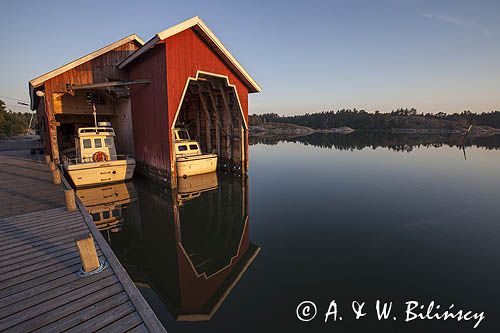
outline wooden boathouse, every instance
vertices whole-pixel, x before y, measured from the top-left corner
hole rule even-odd
[[[148,79],[151,84],[131,87],[132,114],[135,145],[135,157],[141,172],[159,181],[170,180],[172,186],[176,187],[175,153],[173,149],[173,128],[178,127],[187,127],[192,137],[199,141],[203,151],[210,152],[215,151],[223,165],[238,169],[245,174],[248,167],[248,94],[261,91],[260,87],[237,61],[199,17],[195,17],[158,33],[143,46],[120,63],[119,68],[126,69],[131,80]]]
[[[91,125],[93,120],[90,100],[96,104],[98,121],[111,121],[116,133],[116,144],[118,152],[132,154],[137,161],[137,171],[155,181],[176,188],[177,184],[175,153],[173,149],[173,130],[177,127],[187,128],[191,136],[200,143],[203,152],[216,152],[219,157],[219,166],[246,175],[248,168],[248,93],[260,92],[261,88],[198,16],[158,33],[146,43],[134,34],[57,69],[30,81],[29,85],[32,109],[37,110],[46,149],[57,163],[60,159],[60,152],[72,146],[75,133],[80,126]]]
[[[47,154],[52,156],[53,161],[58,162],[60,158],[60,152],[68,148],[74,147],[74,138],[79,127],[94,126],[94,121],[90,102],[95,102],[97,115],[100,121],[111,121],[117,134],[116,141],[117,148],[123,153],[133,154],[134,148],[131,132],[131,118],[130,101],[127,86],[132,83],[127,81],[127,74],[115,65],[138,49],[144,42],[134,34],[122,39],[34,79],[28,82],[32,109],[37,111],[37,115],[41,129],[41,135]]]

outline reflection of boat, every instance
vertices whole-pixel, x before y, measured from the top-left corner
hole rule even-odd
[[[135,160],[126,155],[117,155],[114,139],[115,134],[114,129],[110,127],[110,123],[99,123],[100,126],[93,127],[79,128],[77,137],[75,138],[76,156],[71,156],[65,155],[63,159],[64,163],[64,167],[76,187],[93,185],[123,181],[132,178],[135,167]]]
[[[136,184],[140,199],[137,205],[131,205],[127,210],[127,228],[124,228],[115,244],[126,242],[128,246],[114,249],[137,286],[152,299],[156,312],[169,311],[178,321],[195,321],[210,320],[258,255],[260,248],[250,241],[250,227],[248,215],[248,191],[246,179],[224,175],[207,174],[202,177],[189,177],[179,182],[178,191],[184,194],[203,193],[195,200],[190,201],[189,205],[181,206],[182,200],[172,192],[165,193],[139,181]],[[135,216],[136,221],[129,220],[128,216]],[[130,211],[134,208],[140,208],[135,213]]]
[[[188,131],[184,129],[174,129],[175,139],[175,148],[177,171],[177,175],[180,177],[184,177],[207,173],[214,172],[216,171],[217,163],[217,154],[202,154],[198,141],[191,140]]]
[[[184,178],[178,178],[178,193],[179,205],[183,205],[187,201],[200,196],[204,192],[216,189],[218,186],[217,174],[214,172],[210,173],[202,174]]]
[[[76,194],[80,199],[91,216],[96,225],[99,230],[109,230],[112,232],[120,231],[123,224],[122,209],[126,207],[126,205],[138,199],[135,188],[132,182],[121,182],[123,183],[110,184],[92,188],[78,189]]]

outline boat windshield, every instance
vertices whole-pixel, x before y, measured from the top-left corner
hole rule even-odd
[[[185,130],[180,130],[177,132],[178,138],[178,139],[183,140],[189,140],[190,138],[188,132]]]

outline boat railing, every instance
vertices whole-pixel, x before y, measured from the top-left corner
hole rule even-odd
[[[91,163],[95,162],[92,157],[78,158],[70,158],[66,156],[63,156],[63,162],[66,164],[71,165],[85,163]],[[131,154],[121,154],[119,155],[111,155],[109,161],[121,160],[125,160],[131,158]],[[103,161],[101,162],[105,162],[107,161]]]

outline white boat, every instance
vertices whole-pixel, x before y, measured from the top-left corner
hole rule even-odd
[[[213,172],[215,172],[217,167],[217,155],[208,153],[204,155],[201,151],[199,143],[195,140],[191,140],[188,131],[184,129],[174,129],[175,137],[175,143],[176,165],[178,177],[185,177]]]
[[[127,155],[117,155],[114,141],[115,133],[110,123],[104,123],[100,122],[94,127],[84,127],[78,129],[78,134],[75,140],[76,153],[75,156],[64,155],[63,160],[64,168],[66,172],[70,177],[75,186],[79,187],[124,181],[132,178],[136,163],[135,160]]]

